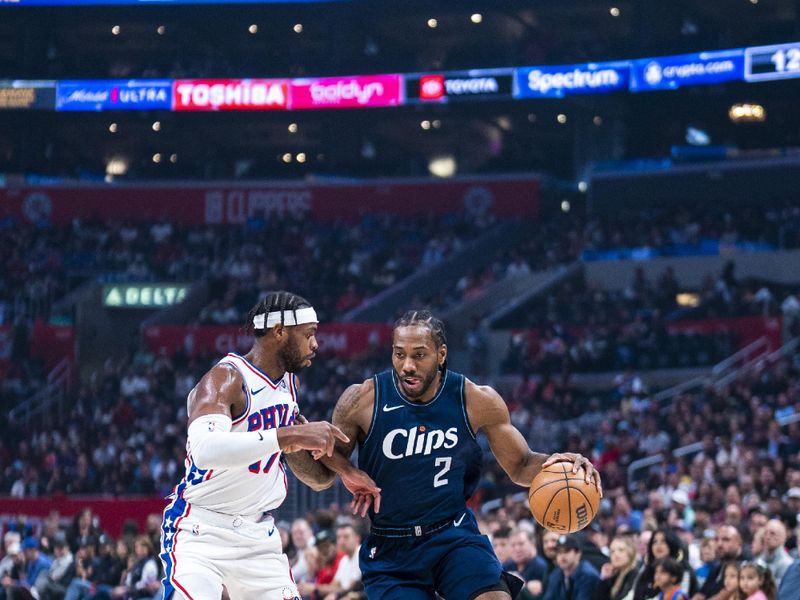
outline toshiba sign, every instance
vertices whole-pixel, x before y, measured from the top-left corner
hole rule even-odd
[[[173,91],[174,110],[263,110],[286,109],[288,105],[288,82],[284,80],[252,79],[242,80],[175,80]]]

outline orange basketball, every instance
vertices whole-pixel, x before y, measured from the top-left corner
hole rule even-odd
[[[529,492],[529,503],[531,511],[536,521],[546,529],[560,533],[573,533],[586,527],[596,515],[599,508],[600,496],[594,484],[587,484],[583,467],[576,474],[571,472],[572,463],[560,462],[543,469],[533,480]]]

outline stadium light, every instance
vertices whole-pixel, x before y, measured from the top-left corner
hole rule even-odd
[[[160,35],[164,35],[166,31],[166,27],[163,25],[159,25],[156,30],[157,34]]]
[[[438,20],[434,18],[429,18],[427,22],[428,27],[432,29],[434,29],[439,26],[438,25]]]
[[[764,122],[766,119],[766,110],[761,104],[741,103],[736,103],[731,106],[728,112],[729,118],[733,123],[748,122]]]
[[[162,159],[162,157],[161,153],[157,153],[153,155],[152,160],[155,163],[160,163]]]
[[[425,120],[421,121],[420,126],[423,130],[429,130],[431,127],[431,122],[428,120]]]
[[[471,22],[475,24],[479,24],[481,23],[483,19],[482,14],[478,13],[473,13],[470,18]]]
[[[249,33],[255,35],[258,31],[258,25],[256,24],[251,24],[248,28]]]
[[[609,11],[612,17],[619,17],[621,13],[620,9],[617,7],[611,7]]]
[[[570,211],[571,209],[571,205],[568,199],[563,199],[560,206],[562,211],[562,212],[566,213]]]
[[[106,175],[111,176],[121,176],[126,174],[128,170],[128,161],[123,157],[111,157],[106,164]]]
[[[296,23],[293,27],[293,31],[298,34],[302,33],[304,28],[302,23]]]
[[[292,157],[291,153],[287,153],[284,153],[282,157],[283,162],[288,164],[289,163],[292,161]]]
[[[296,123],[290,123],[288,126],[288,132],[292,134],[297,133],[298,129],[298,124]]]
[[[121,31],[121,27],[118,25],[114,25],[111,30],[112,34],[116,36],[117,35],[119,35]]]
[[[115,122],[114,122],[109,125],[109,132],[114,133],[116,133],[118,130],[118,124]]]
[[[596,126],[600,126],[603,124],[603,120],[601,116],[597,115],[593,117],[593,124]]]
[[[557,115],[557,119],[558,123],[563,124],[565,124],[567,121],[567,117],[565,114],[561,113]]]
[[[172,164],[176,164],[178,160],[178,156],[176,153],[172,153],[170,157],[170,161]]]
[[[430,173],[435,176],[444,178],[451,177],[456,174],[457,166],[455,159],[452,155],[444,155],[432,158],[429,162],[428,168]]]
[[[161,122],[159,121],[154,121],[152,125],[152,130],[155,132],[159,132],[161,129]]]

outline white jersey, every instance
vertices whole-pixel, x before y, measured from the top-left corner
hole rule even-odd
[[[287,482],[285,468],[281,460],[281,451],[248,466],[224,469],[198,469],[191,459],[191,449],[187,443],[186,474],[174,493],[189,503],[212,511],[233,515],[250,515],[275,509],[284,501],[287,491]],[[298,412],[295,375],[287,372],[275,383],[264,373],[241,356],[231,353],[217,363],[230,365],[238,371],[243,381],[243,388],[247,401],[245,409],[240,415],[234,416],[231,431],[249,431],[264,430],[292,425]]]

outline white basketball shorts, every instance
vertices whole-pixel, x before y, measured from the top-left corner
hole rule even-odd
[[[271,516],[265,514],[257,521],[240,516],[226,515],[198,507],[178,498],[165,510],[161,538],[161,558],[164,568],[164,600],[220,600],[224,584],[232,600],[301,600],[292,576],[287,557],[283,554],[280,535]]]

